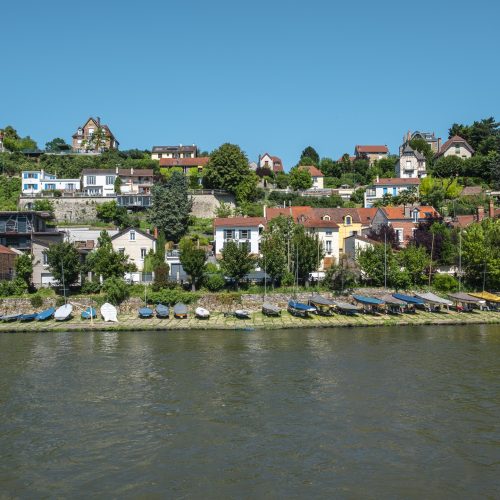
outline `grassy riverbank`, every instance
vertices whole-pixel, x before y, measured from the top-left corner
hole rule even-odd
[[[452,311],[448,312],[434,313],[419,311],[414,314],[396,315],[373,315],[361,314],[354,316],[335,315],[330,317],[315,316],[305,319],[293,317],[284,310],[281,317],[271,318],[264,316],[259,312],[252,313],[250,320],[239,320],[233,317],[226,317],[221,313],[214,313],[209,320],[198,320],[192,315],[187,319],[141,319],[134,315],[119,315],[119,323],[107,323],[99,319],[93,321],[85,320],[76,317],[64,322],[53,321],[20,323],[22,322],[0,323],[0,332],[30,332],[106,330],[113,331],[180,330],[230,330],[303,328],[346,327],[393,326],[468,324],[500,324],[500,312],[482,311],[476,311],[472,313],[459,313]]]

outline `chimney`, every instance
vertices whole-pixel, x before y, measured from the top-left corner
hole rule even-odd
[[[132,177],[134,173],[134,169],[132,166],[130,169],[130,174]]]
[[[99,128],[100,126],[101,120],[99,116],[96,117],[97,125]]]
[[[477,221],[479,222],[483,220],[484,218],[484,207],[482,206],[478,206],[477,209]]]
[[[120,167],[116,166],[115,171],[115,172],[118,176],[119,172],[119,168]]]
[[[489,203],[489,217],[492,219],[494,219],[495,213],[494,203],[492,198],[490,198]]]
[[[266,220],[267,216],[267,207],[265,203],[263,206],[263,216]]]
[[[156,226],[154,229],[154,236],[157,240],[158,236],[158,229]]]
[[[404,217],[406,218],[410,218],[411,216],[411,206],[409,205],[404,205]]]
[[[376,178],[376,182],[378,185],[380,178],[379,180],[379,175],[377,175]]]
[[[439,152],[441,148],[441,138],[438,138],[437,143],[437,152]]]

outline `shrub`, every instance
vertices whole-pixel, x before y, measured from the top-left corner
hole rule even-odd
[[[0,296],[5,296],[5,297],[22,295],[28,291],[28,287],[25,281],[22,278],[18,277],[11,281],[6,281],[0,282]]]
[[[39,294],[35,294],[30,298],[30,302],[33,308],[38,308],[42,307],[43,303],[43,299]]]
[[[435,274],[433,278],[433,286],[437,291],[446,292],[454,292],[458,290],[458,281],[453,276],[446,274]]]
[[[195,292],[189,292],[177,289],[163,289],[158,291],[154,291],[148,295],[148,300],[153,303],[157,304],[159,303],[167,305],[173,305],[177,303],[182,302],[187,304],[195,301],[199,299],[199,294]]]
[[[62,296],[57,296],[56,299],[55,306],[58,307],[59,307],[65,304],[65,298]]]
[[[203,284],[209,291],[214,292],[220,291],[224,288],[225,284],[225,279],[223,275],[219,273],[214,274],[206,274],[203,279]]]
[[[293,285],[295,281],[294,276],[291,272],[286,272],[283,277],[281,281],[281,285],[285,287]]]
[[[166,262],[161,262],[156,265],[154,272],[154,281],[152,287],[154,291],[158,291],[165,287],[167,287],[169,282],[170,267]]]
[[[96,294],[100,292],[101,288],[101,283],[97,281],[85,281],[81,288],[81,293],[84,294]]]
[[[102,289],[105,292],[106,300],[114,305],[118,305],[129,297],[130,293],[129,287],[123,279],[115,277],[111,277],[104,281]]]

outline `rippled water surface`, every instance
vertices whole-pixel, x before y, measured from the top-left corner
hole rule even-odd
[[[396,328],[226,332],[0,334],[0,495],[26,497],[150,497],[193,498],[252,497],[427,498],[500,496],[500,326],[469,326],[465,327],[413,327],[410,331]]]

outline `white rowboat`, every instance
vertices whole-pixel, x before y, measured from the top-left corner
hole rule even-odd
[[[101,306],[100,311],[104,321],[107,322],[111,321],[112,322],[118,322],[117,315],[117,311],[116,307],[109,303],[105,303]]]

